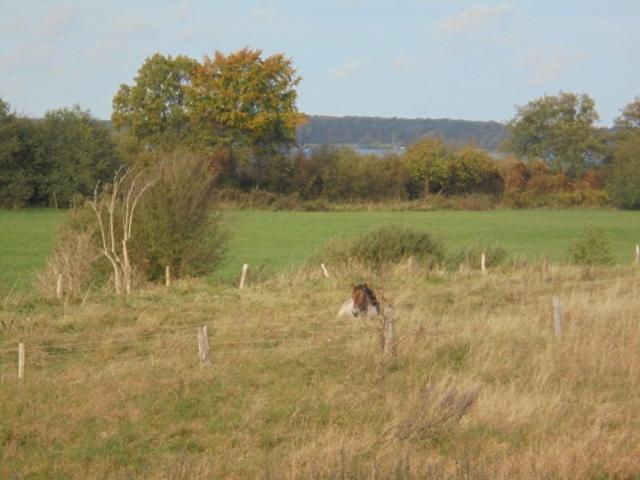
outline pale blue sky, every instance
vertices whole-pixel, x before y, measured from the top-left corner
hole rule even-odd
[[[77,1],[0,0],[0,96],[20,113],[38,117],[48,110],[78,103],[100,118],[110,118],[111,100],[121,83],[130,83],[145,58],[154,53],[189,55],[199,60],[217,50],[227,53],[246,46],[262,49],[266,54],[281,52],[292,58],[303,80],[299,88],[299,109],[308,114],[452,118],[506,121],[514,115],[516,107],[547,93],[554,94],[561,90],[587,93],[595,99],[604,125],[609,125],[622,107],[640,95],[640,0],[519,0],[505,1],[431,0],[245,0],[229,1],[179,0]]]

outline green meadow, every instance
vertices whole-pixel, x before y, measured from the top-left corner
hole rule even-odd
[[[229,250],[226,258],[215,276],[228,281],[238,276],[243,263],[248,263],[251,269],[269,273],[299,264],[331,237],[354,234],[376,226],[393,224],[406,225],[427,229],[442,234],[451,249],[481,239],[495,240],[501,243],[510,255],[535,259],[547,256],[550,260],[561,261],[566,257],[569,245],[583,226],[590,224],[603,228],[611,240],[616,262],[620,264],[633,262],[635,244],[640,242],[640,211],[575,210],[521,210],[398,212],[301,212],[233,211],[225,213],[226,227],[230,234]],[[51,248],[56,226],[64,219],[64,212],[52,210],[25,210],[21,211],[0,211],[0,283],[4,289],[17,281],[20,286],[28,285],[37,269],[42,267]]]

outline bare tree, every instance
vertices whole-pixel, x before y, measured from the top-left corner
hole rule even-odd
[[[114,175],[113,183],[105,188],[103,197],[99,198],[98,185],[96,185],[93,199],[89,203],[98,220],[102,242],[102,252],[112,265],[114,273],[114,287],[117,294],[130,293],[132,284],[132,268],[128,248],[128,243],[131,238],[135,208],[144,192],[153,185],[154,180],[144,176],[145,170],[141,171],[134,175],[122,166]],[[117,224],[121,221],[121,230]]]

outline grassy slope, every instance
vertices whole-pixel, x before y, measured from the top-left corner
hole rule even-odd
[[[427,273],[404,265],[379,277],[363,271],[336,272],[327,280],[316,271],[251,283],[245,290],[198,281],[181,281],[170,289],[149,288],[122,300],[92,292],[85,305],[67,305],[27,296],[12,299],[2,315],[5,320],[14,319],[14,327],[0,334],[0,478],[58,479],[103,478],[189,479],[193,478],[370,479],[375,467],[378,478],[637,478],[640,473],[640,378],[639,269],[630,267],[596,270],[594,280],[586,280],[578,269],[535,266],[477,274]],[[381,369],[377,333],[373,323],[335,318],[335,312],[348,293],[354,273],[365,278],[395,304],[398,354]],[[209,324],[214,365],[201,369],[197,361],[195,325]],[[562,298],[565,324],[563,339],[554,338],[550,305],[553,293]],[[15,346],[20,338],[27,343],[26,380],[21,386],[16,379]]]
[[[13,211],[0,210],[0,291],[10,288],[13,283],[17,282],[16,286],[25,287],[29,285],[35,271],[43,266],[46,256],[53,246],[53,239],[55,228],[62,219],[64,214],[59,210],[37,210]]]
[[[576,233],[583,225],[590,223],[604,228],[612,240],[616,262],[623,264],[633,260],[634,245],[640,241],[640,212],[624,212],[600,210],[494,210],[485,212],[447,211],[423,212],[288,212],[240,211],[227,213],[228,225],[233,234],[228,256],[216,277],[228,280],[237,278],[243,263],[249,263],[253,273],[262,268],[268,271],[275,271],[301,263],[308,255],[333,236],[354,234],[378,225],[394,223],[418,226],[444,234],[452,247],[462,245],[480,237],[500,241],[511,255],[538,257],[547,254],[552,261],[562,259]],[[0,211],[0,290],[6,290],[18,278],[22,286],[28,285],[34,271],[42,266],[51,247],[55,226],[63,219],[63,213],[54,210]]]
[[[483,237],[501,242],[511,255],[539,257],[547,254],[552,261],[562,259],[575,235],[585,224],[590,223],[605,229],[612,241],[616,261],[621,264],[633,261],[634,245],[640,241],[640,212],[626,212],[595,210],[495,210],[479,212],[456,211],[414,212],[343,212],[338,213],[268,212],[251,212],[243,211],[229,214],[235,234],[227,260],[223,266],[221,275],[227,278],[238,275],[242,264],[246,262],[255,267],[264,265],[270,268],[277,269],[296,264],[332,236],[357,233],[373,226],[394,223],[418,226],[444,234],[453,248]]]
[[[624,212],[597,210],[497,210],[484,212],[446,211],[424,212],[325,212],[319,213],[248,211],[228,212],[229,227],[233,235],[228,256],[217,276],[226,279],[235,279],[239,274],[242,263],[249,263],[253,272],[264,267],[269,272],[297,264],[332,236],[357,233],[377,225],[393,223],[412,225],[427,228],[444,234],[450,246],[458,246],[482,237],[500,241],[511,255],[538,257],[546,254],[553,260],[562,259],[576,233],[583,225],[590,223],[604,228],[612,239],[616,261],[621,264],[632,261],[635,244],[640,241],[640,212]],[[0,210],[0,290],[5,290],[19,277],[23,286],[27,284],[35,269],[41,267],[50,248],[55,225],[62,219],[62,213],[50,210],[10,212]]]

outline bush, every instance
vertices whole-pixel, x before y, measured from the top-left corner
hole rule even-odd
[[[163,277],[167,264],[171,267],[172,273],[176,277],[211,273],[224,255],[226,240],[221,228],[221,219],[219,215],[212,212],[212,201],[214,188],[214,176],[205,160],[197,156],[185,155],[175,155],[164,160],[150,173],[158,179],[150,190],[144,195],[136,212],[132,245],[132,261],[151,281]]]
[[[445,257],[443,243],[440,237],[429,232],[402,226],[388,226],[375,229],[350,238],[341,238],[330,240],[314,257],[314,262],[341,263],[346,263],[354,261],[373,269],[378,270],[386,265],[412,257],[417,261],[430,267],[442,263]]]
[[[175,156],[156,165],[147,174],[157,180],[142,196],[133,216],[132,235],[128,250],[134,280],[155,280],[163,276],[167,265],[171,267],[172,275],[177,277],[210,273],[222,258],[225,248],[225,236],[221,230],[220,216],[212,212],[213,182],[214,178],[205,161],[193,156]],[[40,284],[46,292],[50,293],[58,273],[63,273],[65,295],[76,296],[90,284],[97,285],[105,284],[113,273],[110,264],[102,253],[102,240],[96,216],[87,203],[74,202],[75,207],[71,209],[57,237],[53,254],[50,258],[46,269],[41,275]],[[122,199],[119,198],[114,209],[114,235],[117,246],[122,238]],[[108,217],[103,212],[104,228],[109,229]]]
[[[91,230],[75,231],[68,228],[63,228],[56,237],[54,250],[47,263],[45,270],[38,275],[36,282],[40,292],[48,296],[54,296],[56,292],[58,274],[62,275],[62,291],[65,296],[71,298],[78,298],[91,283],[91,279],[95,274],[95,263],[101,259],[101,255],[92,238]]]
[[[461,264],[470,269],[477,270],[481,269],[481,255],[485,252],[486,260],[486,267],[491,268],[503,264],[507,257],[507,252],[504,247],[497,242],[483,239],[463,247],[449,256],[446,262],[449,268],[453,270],[459,267]]]
[[[58,274],[62,275],[63,293],[66,298],[78,299],[92,285],[100,285],[107,282],[110,272],[110,268],[101,252],[102,246],[100,242],[97,224],[94,214],[86,205],[81,205],[70,210],[66,216],[64,223],[59,227],[55,235],[53,251],[47,262],[45,269],[37,275],[36,285],[39,291],[46,296],[55,296]]]
[[[472,146],[468,146],[455,153],[451,160],[449,171],[446,193],[451,194],[466,194],[476,192],[490,194],[496,197],[500,197],[504,189],[504,181],[495,163],[488,154]]]
[[[580,233],[578,237],[571,245],[569,249],[569,256],[573,264],[589,267],[597,265],[604,265],[611,264],[613,260],[610,241],[606,236],[603,230],[592,226],[588,224]]]

